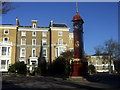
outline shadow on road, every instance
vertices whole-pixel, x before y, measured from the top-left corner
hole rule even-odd
[[[7,89],[13,90],[17,90],[15,89],[20,90],[38,90],[38,89],[40,90],[45,89],[49,90],[64,89],[68,89],[66,90],[71,89],[75,89],[73,90],[80,89],[100,89],[98,88],[92,87],[87,85],[83,85],[76,83],[65,80],[60,79],[56,79],[52,77],[26,77],[24,76],[20,77],[22,76],[17,77],[5,76],[7,77],[3,77],[3,81],[2,83],[3,87],[2,85],[2,90],[9,90]]]
[[[9,90],[7,89],[14,90],[22,90],[20,89],[25,90],[38,90],[38,89],[40,90],[45,89],[49,90],[68,89],[66,90],[71,89],[75,89],[73,90],[79,89],[84,90],[82,89],[87,89],[87,90],[91,89],[95,89],[99,90],[100,88],[100,90],[104,89],[103,85],[102,87],[100,86],[102,84],[110,86],[113,86],[113,88],[120,88],[120,75],[116,75],[100,74],[95,75],[97,74],[93,75],[87,75],[89,76],[85,77],[87,82],[86,84],[85,82],[81,80],[77,80],[77,82],[73,80],[74,81],[67,80],[68,77],[62,76],[63,75],[51,76],[26,76],[28,77],[24,76],[13,76],[7,75],[9,76],[3,76],[2,79],[3,80],[2,83],[2,90]],[[98,87],[93,86],[95,85],[98,85]],[[93,82],[96,84],[91,84]],[[100,85],[98,83],[102,83]]]
[[[85,77],[89,82],[93,82],[102,83],[108,85],[110,85],[117,88],[120,88],[120,74],[102,74],[101,72],[101,74],[87,75],[89,76]]]

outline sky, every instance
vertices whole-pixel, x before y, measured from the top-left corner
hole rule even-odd
[[[84,45],[84,49],[86,54],[91,55],[95,53],[95,51],[94,49],[96,46],[103,45],[103,43],[107,40],[112,39],[117,41],[118,39],[118,3],[116,2],[78,2],[78,7],[79,13],[82,18],[84,21],[83,27],[84,35],[83,33]],[[31,20],[38,20],[38,25],[42,27],[48,27],[51,19],[55,23],[64,23],[68,25],[71,29],[70,28],[70,32],[73,32],[73,28],[71,20],[76,13],[76,3],[74,2],[15,2],[11,4],[17,8],[11,11],[6,14],[2,15],[2,23],[5,24],[15,24],[15,18],[18,17],[20,24],[20,25],[27,26],[31,25]]]

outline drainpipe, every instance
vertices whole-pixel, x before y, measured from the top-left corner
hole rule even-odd
[[[16,16],[16,26],[17,24],[16,33],[16,47],[15,58],[15,62],[19,61],[17,59],[17,53],[18,49],[17,51],[18,38],[18,29],[20,24],[18,18]]]
[[[50,59],[50,65],[52,62],[52,44],[51,46],[52,42],[52,35],[51,28],[53,25],[53,21],[51,19],[49,27],[50,39],[50,53],[49,51]]]
[[[49,51],[50,59],[50,63],[51,65],[52,57],[52,44],[51,46],[52,42],[52,38],[51,35],[52,37],[51,29],[52,28],[49,29],[50,35],[50,53]]]
[[[18,38],[18,25],[17,27],[16,30],[17,28],[16,33],[16,47],[15,58],[15,62],[19,61],[17,59],[17,50]]]

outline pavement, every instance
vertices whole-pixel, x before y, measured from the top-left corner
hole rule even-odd
[[[68,89],[79,90],[90,90],[88,89],[92,90],[92,89],[96,90],[96,89],[98,90],[113,89],[111,90],[116,89],[120,89],[120,79],[119,81],[120,75],[116,76],[116,75],[111,76],[109,75],[93,75],[86,79],[84,78],[79,77],[77,78],[71,78],[73,77],[67,78],[61,78],[49,76],[25,76],[5,75],[6,76],[2,76],[2,90],[19,90],[17,89],[22,90],[20,89],[25,90],[45,90],[43,89],[52,90],[65,89],[70,90]],[[102,77],[113,77],[111,78],[116,77],[113,79],[105,80],[107,79]]]

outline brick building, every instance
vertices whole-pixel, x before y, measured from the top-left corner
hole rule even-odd
[[[102,53],[104,54],[97,54],[91,55],[89,61],[88,60],[90,66],[90,64],[91,64],[95,66],[96,72],[109,72],[110,64],[110,56],[108,54]],[[114,64],[112,59],[111,61],[111,66],[113,72],[114,70]]]
[[[33,66],[37,67],[38,61],[38,57],[40,56],[41,48],[42,46],[42,53],[48,63],[50,63],[56,58],[63,52],[67,50],[73,50],[73,33],[71,33],[69,32],[70,28],[65,24],[55,23],[52,22],[54,21],[50,21],[50,23],[48,27],[39,27],[38,25],[38,21],[36,20],[32,20],[31,22],[31,26],[21,26],[19,22],[18,18],[16,18],[16,25],[0,25],[0,62],[0,71],[7,72],[8,70],[9,65],[14,64],[16,60],[17,61],[22,61],[27,64],[28,69],[31,70],[33,69]]]
[[[10,64],[14,64],[15,63],[15,59],[16,55],[15,57],[16,49],[16,38],[17,26],[15,25],[0,25],[0,71],[5,71],[6,72],[7,71]]]

